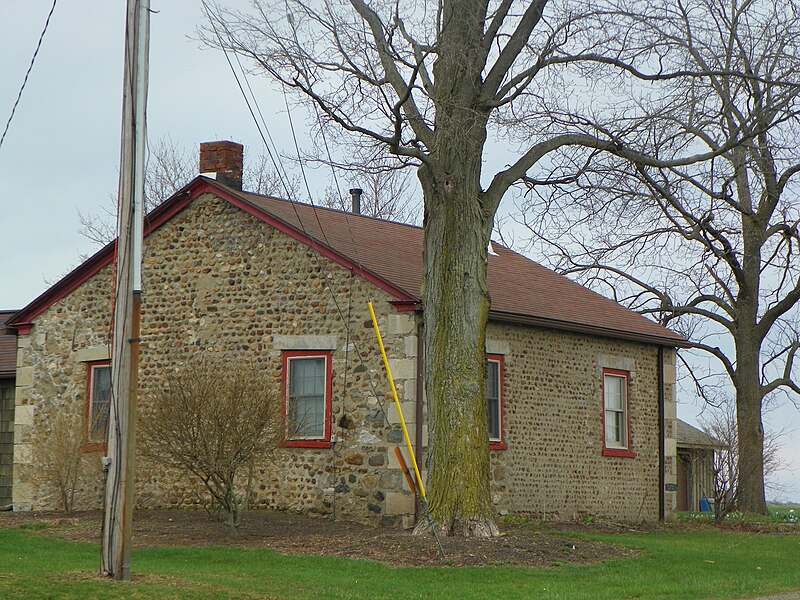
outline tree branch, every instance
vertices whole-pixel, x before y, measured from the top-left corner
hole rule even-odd
[[[711,346],[703,343],[690,341],[691,347],[702,350],[710,354],[716,358],[722,363],[732,382],[736,383],[736,372],[732,363],[720,348]]]
[[[378,15],[361,0],[350,0],[352,5],[369,27],[376,45],[377,50],[386,78],[393,87],[398,98],[405,99],[403,103],[403,109],[416,136],[420,140],[428,147],[432,146],[433,133],[425,121],[415,102],[411,93],[411,85],[405,81],[399,71],[392,55],[389,50],[390,46],[385,36],[385,28]]]
[[[522,50],[527,44],[534,29],[541,19],[547,0],[531,0],[519,22],[483,82],[482,99],[482,104],[489,106],[494,102],[498,89],[514,64]],[[490,30],[500,14],[499,12],[490,24]],[[488,48],[484,49],[488,55]]]

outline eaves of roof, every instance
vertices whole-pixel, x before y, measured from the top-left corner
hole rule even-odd
[[[597,326],[540,317],[535,317],[513,313],[504,313],[490,310],[489,316],[490,320],[553,329],[636,342],[679,348],[687,348],[692,346],[689,341],[669,330],[664,329],[671,334],[655,335],[606,327]]]
[[[680,419],[676,419],[676,426],[677,430],[676,439],[677,448],[702,449],[723,449],[727,445],[716,439],[704,431],[699,429]]]
[[[204,177],[198,177],[145,217],[145,237],[159,228],[189,205],[192,200],[206,193],[212,193],[338,263],[387,292],[392,297],[400,310],[417,310],[420,304],[421,272],[421,230],[415,227],[291,202],[235,190]],[[501,254],[490,257],[490,291],[494,282],[493,303],[497,305],[490,312],[490,319],[500,322],[517,323],[674,347],[685,347],[689,343],[679,335],[557,275],[507,249],[499,247]],[[113,260],[116,245],[111,242],[20,311],[8,323],[23,333],[40,314],[55,302],[69,294]],[[374,252],[375,247],[392,243],[387,237],[403,243],[411,253],[404,256],[399,252]],[[542,296],[542,307],[532,313],[518,298],[530,294]],[[586,302],[609,319],[586,319],[582,302]],[[360,259],[354,233],[363,247]],[[319,215],[326,221],[328,232],[322,226]],[[563,289],[553,292],[552,283]],[[522,280],[529,271],[526,288]],[[538,285],[540,295],[531,289]],[[543,277],[550,283],[539,283]]]

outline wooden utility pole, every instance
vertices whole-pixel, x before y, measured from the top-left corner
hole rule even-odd
[[[109,419],[107,468],[101,573],[117,579],[130,579],[130,547],[134,493],[134,463],[140,321],[145,145],[146,104],[147,94],[149,30],[149,0],[128,0],[127,9],[124,75],[119,212],[114,309],[114,327],[112,369],[112,397]]]

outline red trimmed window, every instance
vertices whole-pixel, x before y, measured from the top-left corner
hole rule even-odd
[[[603,424],[604,434],[603,455],[631,458],[637,456],[631,449],[630,439],[628,390],[629,372],[612,369],[603,369]]]
[[[498,354],[488,354],[486,369],[486,395],[488,415],[489,444],[491,449],[500,450],[507,448],[503,434],[503,356]]]
[[[283,383],[284,445],[302,447],[329,447],[331,436],[331,410],[332,378],[331,351],[283,351]]]
[[[90,446],[99,447],[106,443],[107,438],[110,403],[112,394],[111,383],[111,371],[110,360],[87,363],[88,372],[87,377],[87,399],[86,414],[87,440]]]

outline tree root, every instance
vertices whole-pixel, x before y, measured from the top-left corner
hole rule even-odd
[[[447,524],[435,523],[436,533],[441,537],[485,538],[499,537],[500,533],[499,529],[494,519],[487,517],[473,517],[466,519],[456,519],[451,523]],[[414,529],[413,535],[427,535],[431,533],[431,526],[427,519],[420,519]]]

